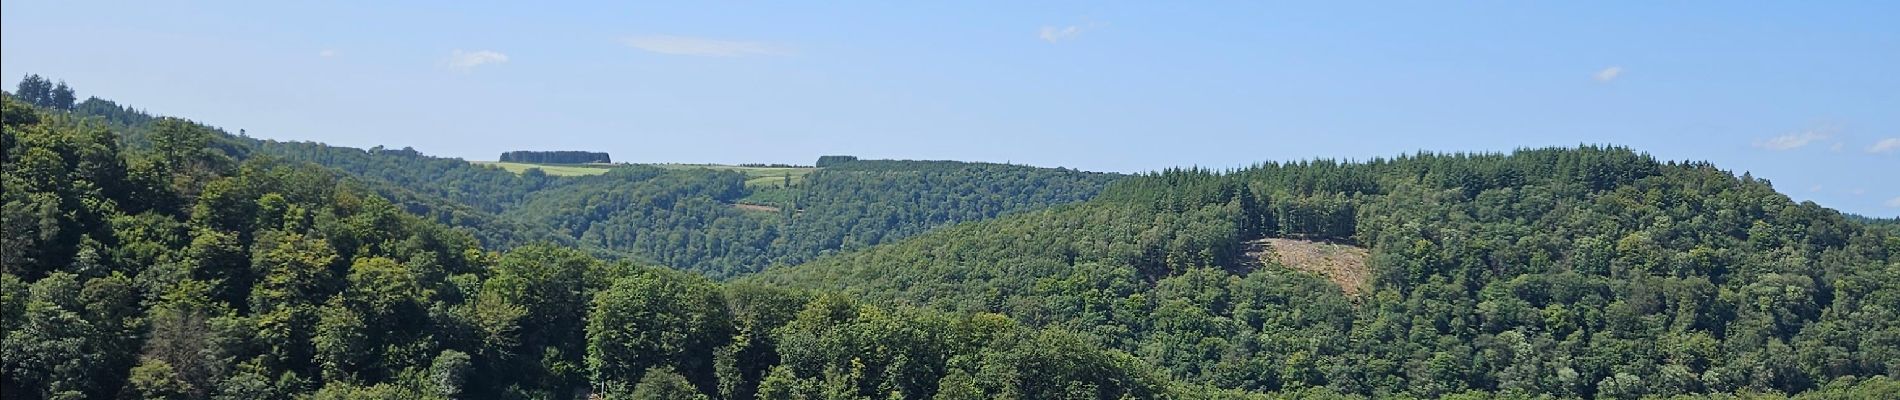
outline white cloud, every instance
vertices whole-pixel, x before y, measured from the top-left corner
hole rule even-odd
[[[1814,185],[1810,187],[1809,192],[1820,192],[1824,189],[1822,185]]]
[[[451,68],[461,70],[466,70],[486,64],[494,64],[509,62],[509,57],[505,54],[489,50],[469,51],[458,50],[453,51],[449,59],[448,64]]]
[[[1610,66],[1599,71],[1593,74],[1594,79],[1599,82],[1607,83],[1617,79],[1623,72],[1623,68],[1619,66]]]
[[[1867,150],[1868,153],[1877,153],[1875,154],[1892,152],[1896,150],[1900,150],[1900,138],[1886,138],[1877,142],[1869,148]]]
[[[325,49],[318,52],[318,56],[324,58],[330,58],[334,57],[338,55],[337,51],[333,49]]]
[[[1057,43],[1063,41],[1072,39],[1080,35],[1085,27],[1075,25],[1071,25],[1065,27],[1043,26],[1039,33],[1039,38],[1050,43]]]
[[[1803,147],[1813,142],[1826,140],[1830,138],[1831,134],[1814,130],[1810,130],[1799,133],[1780,136],[1756,143],[1756,147],[1772,150],[1790,150]]]
[[[1864,188],[1858,188],[1851,190],[1849,193],[1856,196],[1864,195],[1866,193],[1866,189]]]
[[[791,54],[789,50],[768,43],[743,41],[733,41],[679,36],[657,35],[626,37],[621,41],[629,46],[650,52],[673,55],[724,57],[735,57],[755,55],[780,55]]]
[[[1889,200],[1883,204],[1888,207],[1900,208],[1900,197],[1896,197]]]

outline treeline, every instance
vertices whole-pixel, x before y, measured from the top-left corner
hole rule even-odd
[[[74,90],[63,81],[59,81],[57,84],[36,74],[28,74],[17,86],[17,90],[12,94],[22,101],[35,106],[59,110],[70,110],[74,109],[76,99]]]
[[[548,164],[578,164],[601,163],[612,163],[609,153],[599,152],[577,151],[510,151],[501,154],[499,161],[504,162]]]
[[[1258,392],[1431,398],[1486,393],[1506,398],[1634,398],[1756,393],[1878,399],[1900,372],[1900,318],[1900,235],[1892,224],[1867,225],[1811,203],[1794,203],[1760,179],[1733,175],[1704,163],[1661,162],[1619,147],[1524,150],[1511,154],[1424,154],[1358,163],[1326,162],[1268,163],[1234,171],[1170,170],[1119,182],[1092,202],[951,227],[889,245],[771,270],[742,282],[843,291],[874,303],[1009,315],[1031,325],[1081,332],[1097,346],[1128,352],[1191,384]],[[1245,259],[1242,243],[1259,237],[1294,237],[1353,243],[1370,248],[1373,290],[1352,298],[1321,277]]]
[[[836,155],[830,155],[826,156],[821,156],[815,163],[816,167],[821,168],[830,167],[858,160],[858,158],[854,156]]]

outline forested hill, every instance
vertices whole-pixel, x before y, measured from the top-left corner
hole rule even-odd
[[[799,263],[827,253],[862,248],[914,235],[934,228],[1089,199],[1121,175],[1000,164],[929,161],[858,160],[854,157],[828,157],[827,166],[795,180],[788,176],[769,185],[748,185],[746,175],[715,169],[667,169],[629,165],[605,175],[562,177],[531,169],[521,175],[459,159],[428,156],[413,148],[347,148],[316,143],[261,140],[211,129],[210,143],[239,159],[259,155],[333,168],[361,186],[391,199],[404,210],[452,226],[467,228],[487,246],[503,249],[539,241],[579,246],[598,256],[647,260],[716,277],[729,277],[755,272],[771,265]],[[129,147],[150,148],[149,136],[159,117],[93,97],[76,105],[36,104],[51,111],[98,119],[120,134]],[[536,152],[512,152],[525,157],[540,155]],[[553,152],[565,157],[580,152]]]
[[[157,118],[104,101],[61,103],[51,87],[32,104],[0,98],[0,394],[7,399],[145,398],[296,399],[990,399],[1728,398],[1889,399],[1900,384],[1900,225],[1857,219],[1776,193],[1767,182],[1697,163],[1662,162],[1622,148],[1539,149],[1506,154],[1423,154],[1359,163],[1270,163],[1233,171],[1173,170],[1133,177],[995,164],[873,161],[834,157],[802,180],[752,186],[736,171],[629,166],[586,178],[520,175],[402,150],[365,150],[260,142],[181,119]],[[730,260],[734,269],[698,268],[710,275],[733,274],[800,254],[814,260],[723,283],[632,259]],[[443,184],[385,167],[431,165],[474,182],[540,182],[523,193]],[[573,244],[533,243],[508,225],[529,222]],[[597,246],[682,253],[603,259]],[[494,212],[453,199],[463,195],[493,200]],[[839,239],[797,249],[802,237]]]
[[[1121,181],[1092,202],[962,225],[862,251],[825,257],[805,265],[768,270],[750,282],[844,292],[881,304],[913,305],[951,311],[1003,313],[1034,325],[1084,332],[1098,345],[1129,352],[1189,382],[1256,392],[1318,388],[1340,393],[1434,397],[1474,390],[1522,396],[1625,398],[1706,393],[1793,393],[1900,373],[1900,230],[1890,224],[1868,225],[1816,204],[1793,202],[1762,180],[1732,174],[1705,163],[1662,162],[1619,147],[1524,150],[1509,154],[1424,154],[1359,163],[1269,163],[1235,171],[1173,170]],[[1350,296],[1321,276],[1249,257],[1243,250],[1252,239],[1277,237],[1351,244],[1369,249],[1369,293]]]
[[[747,176],[737,172],[713,170],[669,170],[640,166],[619,168],[604,175],[562,178],[557,190],[540,190],[507,214],[520,220],[545,222],[591,246],[624,250],[647,256],[660,263],[723,277],[755,272],[771,265],[801,262],[826,253],[867,247],[914,235],[941,226],[1087,200],[1120,175],[996,164],[952,162],[857,161],[816,170],[794,184],[770,186],[746,185]]]
[[[466,228],[485,244],[502,248],[533,242],[572,243],[572,239],[548,229],[542,224],[504,219],[497,214],[527,193],[538,188],[538,181],[499,170],[473,167],[460,160],[425,156],[413,149],[360,149],[330,146],[312,142],[284,142],[254,139],[243,133],[233,135],[220,129],[178,119],[169,129],[202,129],[206,135],[207,145],[230,157],[229,164],[257,156],[266,156],[288,161],[316,163],[337,172],[357,187],[389,198],[403,210],[452,226]],[[93,97],[66,108],[55,104],[34,104],[58,117],[80,117],[113,133],[119,144],[134,149],[150,149],[157,145],[150,140],[166,119],[107,100]]]
[[[826,293],[715,283],[704,277],[654,267],[604,262],[574,248],[528,244],[503,253],[483,248],[471,232],[410,214],[386,197],[321,166],[244,153],[208,127],[177,119],[155,119],[141,137],[149,146],[120,146],[127,132],[64,112],[37,110],[0,95],[0,279],[0,391],[5,399],[606,399],[1173,398],[1239,394],[1180,384],[1125,353],[1097,348],[1077,333],[1027,326],[997,314],[956,314],[876,307]]]

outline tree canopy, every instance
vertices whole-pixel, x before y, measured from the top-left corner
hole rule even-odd
[[[601,152],[579,151],[509,151],[501,154],[499,158],[501,162],[533,163],[538,164],[578,164],[601,163],[612,163],[609,153]]]
[[[758,186],[735,172],[628,166],[587,178],[518,174],[404,150],[360,149],[246,139],[194,121],[152,115],[102,100],[62,109],[7,95],[0,104],[0,391],[9,399],[146,398],[397,398],[1012,399],[1707,398],[1881,399],[1900,389],[1900,225],[1791,201],[1765,181],[1698,162],[1669,162],[1617,147],[1527,149],[1505,154],[1419,154],[1360,162],[1273,162],[1232,170],[1174,169],[1133,176],[984,163],[860,160],[826,165],[796,185]],[[1369,273],[1363,290],[1350,295],[1327,278],[1255,253],[1247,244],[1265,238],[1363,248]]]

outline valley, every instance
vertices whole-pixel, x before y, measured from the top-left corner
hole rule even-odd
[[[1766,181],[1700,161],[1668,161],[1622,146],[1577,146],[1474,153],[1420,153],[1358,161],[1267,161],[1226,171],[1184,167],[1129,175],[979,162],[822,158],[812,166],[472,162],[411,149],[361,149],[233,135],[209,124],[151,114],[95,98],[82,107],[28,102],[8,93],[5,99],[4,225],[0,361],[6,398],[450,398],[959,399],[1761,398],[1880,399],[1900,389],[1900,225],[1793,200]],[[603,152],[514,153],[514,157],[607,157]]]

